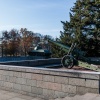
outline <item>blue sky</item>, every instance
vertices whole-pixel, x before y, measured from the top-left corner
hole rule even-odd
[[[27,29],[36,33],[47,35],[45,34],[50,35],[54,37],[59,37],[61,29],[62,31],[63,29],[61,22],[62,21],[69,21],[69,16],[70,8],[73,7],[76,0],[0,0],[0,31],[7,30],[9,31],[10,30],[14,28],[19,30],[21,28],[27,28]]]

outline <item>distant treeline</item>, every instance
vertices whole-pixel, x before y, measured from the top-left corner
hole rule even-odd
[[[38,33],[35,33],[26,29],[27,28],[21,28],[20,30],[12,29],[9,31],[4,31],[2,32],[1,43],[1,52],[0,52],[2,56],[24,56],[28,55],[28,51],[34,49],[34,48],[40,41],[44,41],[48,38],[46,37],[51,38],[52,38],[51,36],[47,35],[42,35]],[[43,44],[45,48],[46,45],[44,44],[46,43],[42,44],[43,47]]]

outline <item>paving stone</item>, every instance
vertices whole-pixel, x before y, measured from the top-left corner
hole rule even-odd
[[[99,94],[87,93],[86,94],[82,96],[81,100],[95,100],[95,99],[98,95]]]
[[[0,94],[0,100],[11,100],[14,96],[9,95],[5,94]]]
[[[100,100],[100,95],[95,98],[93,99],[96,100]]]
[[[34,98],[33,97],[24,95],[19,95],[18,97],[22,99],[30,100]]]
[[[82,98],[82,96],[78,95],[77,95],[73,97],[69,97],[72,99],[70,100],[81,100]]]
[[[17,98],[8,99],[11,100],[26,100],[28,99],[23,99],[16,97]]]
[[[35,92],[36,90],[38,94],[37,97],[27,96],[28,95],[23,95],[19,93],[9,92],[11,91],[0,90],[0,100],[100,100],[100,95],[98,94],[91,93],[87,93],[84,95],[76,95],[72,97],[71,97],[67,94],[66,93],[66,97],[62,98],[63,97],[59,98],[59,97],[55,99],[49,99],[51,96],[53,98],[54,97],[54,93],[56,93],[52,90],[49,90],[49,91],[46,89],[42,89],[44,90],[40,92],[42,93],[43,91],[43,94],[38,93],[40,89],[41,88],[35,88],[37,89],[33,88]],[[39,97],[38,96],[39,94],[42,95],[47,96],[43,99],[42,99]]]
[[[62,98],[56,98],[58,99],[54,99],[57,100],[62,100]]]
[[[5,95],[8,95],[14,97],[21,95],[18,93],[10,92],[6,92]]]
[[[33,98],[35,99],[30,99],[33,100],[44,100],[39,98]]]
[[[72,98],[70,97],[66,97],[61,100],[72,100]]]
[[[9,91],[4,90],[0,90],[0,94],[10,93],[9,92]]]

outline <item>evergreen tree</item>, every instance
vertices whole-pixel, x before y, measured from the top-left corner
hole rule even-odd
[[[77,0],[74,6],[71,10],[70,17],[70,22],[66,21],[67,22],[61,22],[63,23],[63,27],[64,31],[62,32],[61,33],[60,40],[65,44],[71,45],[72,42],[76,42],[78,44],[78,48],[81,48],[79,49],[87,51],[88,56],[100,56],[100,0]]]

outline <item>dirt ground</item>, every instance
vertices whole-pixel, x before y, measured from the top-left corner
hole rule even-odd
[[[94,70],[87,69],[79,66],[75,66],[72,68],[71,69],[84,71],[92,71]],[[64,67],[62,67],[60,68],[59,69],[69,70],[68,69]],[[100,65],[96,65],[99,67],[100,69]]]

